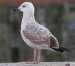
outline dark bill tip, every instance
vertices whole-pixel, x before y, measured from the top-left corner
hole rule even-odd
[[[19,11],[19,9],[13,9],[13,11]]]
[[[18,11],[15,9],[13,9],[13,11]]]

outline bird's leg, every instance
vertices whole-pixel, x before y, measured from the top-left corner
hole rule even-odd
[[[40,50],[39,49],[35,49],[34,52],[34,60],[35,62],[33,63],[39,63],[40,59]]]
[[[36,62],[39,63],[40,61],[40,50],[38,48],[36,51]]]
[[[34,49],[34,61],[30,62],[25,62],[28,64],[38,64],[40,60],[40,50],[38,49]]]

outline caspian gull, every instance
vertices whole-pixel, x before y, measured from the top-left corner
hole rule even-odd
[[[21,35],[25,43],[31,47],[34,48],[34,63],[38,63],[40,60],[40,51],[41,49],[45,49],[58,52],[62,53],[66,50],[67,51],[69,50],[65,48],[60,46],[57,40],[54,36],[55,35],[51,35],[53,34],[45,27],[41,25],[37,22],[36,21],[34,15],[34,7],[32,3],[30,2],[24,2],[23,5],[22,3],[18,9],[19,11],[23,12],[23,16],[21,24]]]

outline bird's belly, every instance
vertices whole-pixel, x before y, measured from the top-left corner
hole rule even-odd
[[[26,38],[22,32],[21,33],[22,38],[27,45],[35,49],[49,49],[48,45],[42,44],[44,45],[37,45],[33,43]]]
[[[22,38],[27,45],[33,48],[40,49],[41,49],[41,46],[37,45],[36,45],[26,38],[22,32],[21,33]]]

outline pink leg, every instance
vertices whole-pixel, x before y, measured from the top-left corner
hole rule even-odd
[[[40,61],[40,50],[39,49],[35,49],[34,52],[34,63],[37,63],[37,65]]]
[[[25,62],[28,64],[38,64],[40,60],[40,50],[38,49],[34,49],[34,60],[29,62],[30,61]]]

